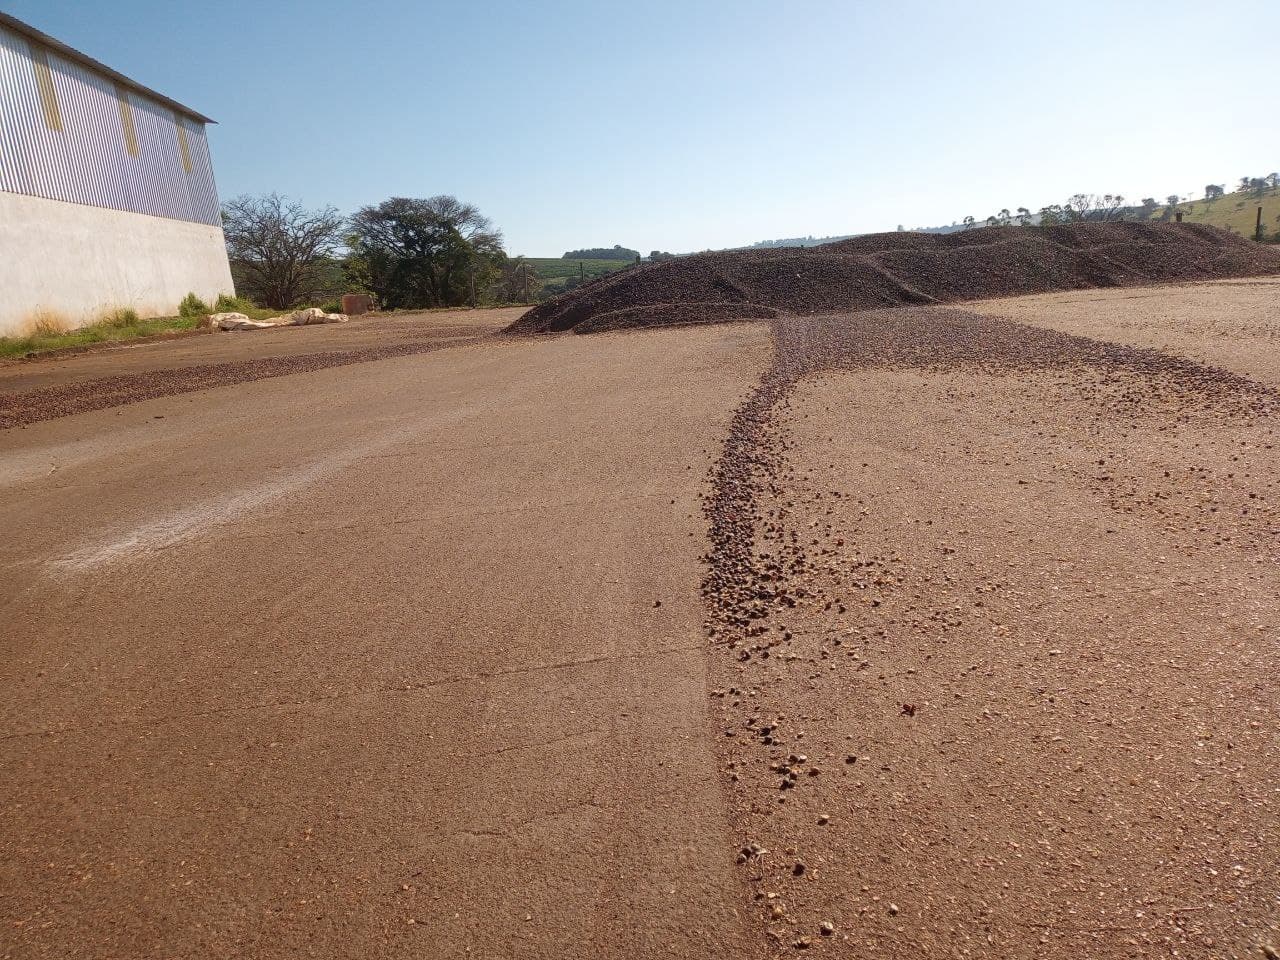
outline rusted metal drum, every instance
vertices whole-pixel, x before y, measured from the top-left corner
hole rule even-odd
[[[371,296],[367,294],[347,294],[342,296],[341,301],[342,313],[352,317],[369,312],[373,309],[373,301]]]

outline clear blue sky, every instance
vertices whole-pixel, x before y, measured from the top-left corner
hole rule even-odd
[[[957,0],[594,2],[251,0],[0,0],[0,8],[220,121],[209,133],[221,195],[276,191],[347,212],[394,195],[452,194],[476,204],[506,233],[509,253],[554,257],[570,247],[620,244],[680,252],[781,237],[854,233],[942,223],[1024,205],[1033,209],[1080,191],[1157,197],[1280,169],[1278,7],[1268,0],[1073,0]]]

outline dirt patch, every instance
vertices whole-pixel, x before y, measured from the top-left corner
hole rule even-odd
[[[744,878],[771,950],[891,958],[940,954],[1013,957],[1252,956],[1279,943],[1270,866],[1280,851],[1270,787],[1280,773],[1273,694],[1262,679],[1280,667],[1270,609],[1280,584],[1280,464],[1275,435],[1279,393],[1244,377],[1175,357],[942,307],[776,321],[776,365],[736,416],[706,504],[713,540],[704,592],[715,650],[713,703]]]
[[[122,340],[108,340],[38,351],[33,351],[20,356],[0,358],[0,367],[9,364],[29,364],[66,358],[87,353],[99,353],[133,348],[141,346],[206,335],[212,332],[208,327],[195,329],[173,330],[145,336],[133,337]]]
[[[959,366],[988,375],[1042,372],[1077,390],[1110,417],[1136,417],[1155,408],[1176,419],[1209,413],[1225,418],[1270,418],[1280,406],[1280,392],[1244,377],[1155,350],[1130,347],[1034,327],[953,308],[906,308],[863,312],[853,318],[832,316],[775,321],[774,329],[778,352],[774,365],[751,397],[736,414],[723,456],[716,469],[708,512],[712,525],[711,572],[704,588],[724,631],[745,630],[768,609],[762,600],[777,594],[769,585],[783,572],[776,559],[761,568],[754,558],[755,530],[763,519],[754,504],[761,494],[778,492],[775,482],[786,443],[770,435],[775,411],[802,378],[825,370],[876,367],[945,370]]]
[[[1280,386],[1280,277],[1249,280],[1213,282],[1170,288],[1083,291],[994,300],[967,305],[968,309],[1037,326],[1049,327],[1068,333],[1165,351],[1228,369],[1273,386]]]
[[[511,332],[540,333],[575,329],[612,328],[611,315],[625,315],[628,325],[684,323],[701,314],[690,307],[712,305],[726,320],[734,317],[732,306],[772,309],[784,314],[811,315],[909,305],[933,304],[1052,291],[1280,274],[1280,253],[1216,228],[1188,224],[1116,223],[1040,228],[990,228],[944,235],[879,234],[808,248],[731,251],[690,256],[611,274],[532,310],[512,324]]]

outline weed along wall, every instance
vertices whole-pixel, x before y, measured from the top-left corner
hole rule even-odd
[[[14,18],[0,12],[0,335],[23,335],[36,322],[71,327],[92,323],[111,311],[129,307],[142,316],[174,315],[183,296],[193,292],[210,303],[221,293],[233,293],[205,128],[213,121]]]
[[[0,192],[0,335],[24,335],[36,319],[53,317],[72,328],[93,322],[114,309],[130,306],[142,317],[175,315],[181,299],[191,291],[210,304],[222,293],[232,293],[233,286],[220,227]]]

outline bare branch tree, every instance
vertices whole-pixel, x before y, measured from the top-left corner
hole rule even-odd
[[[226,203],[223,209],[223,226],[229,257],[236,274],[239,291],[261,305],[276,309],[289,309],[330,291],[335,255],[341,247],[345,220],[333,206],[310,210],[285,197],[274,193],[258,197],[240,196]]]
[[[1062,208],[1065,218],[1072,222],[1097,221],[1114,221],[1122,218],[1124,199],[1121,195],[1101,195],[1080,193],[1072,196]]]
[[[496,299],[500,302],[510,303],[529,302],[543,286],[543,281],[538,275],[536,270],[525,257],[519,256],[504,260],[500,267],[501,272],[496,284]]]

